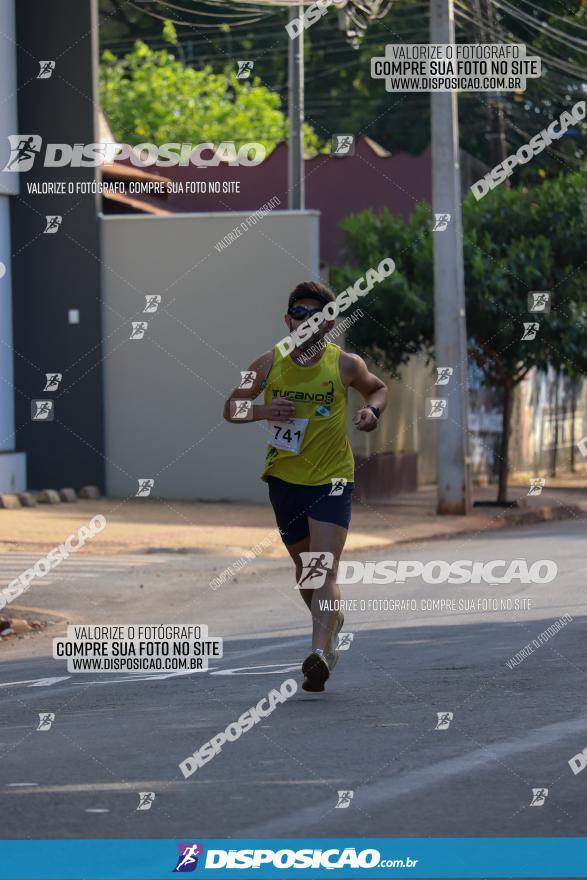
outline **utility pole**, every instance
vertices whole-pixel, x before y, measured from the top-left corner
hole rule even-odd
[[[491,166],[494,167],[502,163],[507,156],[507,148],[505,126],[505,119],[499,93],[490,91],[487,96],[487,136]],[[494,28],[495,20],[492,0],[475,0],[480,32],[483,43],[486,44],[494,42]],[[509,178],[504,183],[509,187]]]
[[[289,38],[288,61],[288,103],[289,125],[288,158],[288,207],[292,210],[303,210],[305,205],[304,152],[303,133],[304,111],[304,27],[299,27],[299,32],[293,39]],[[302,2],[292,4],[289,9],[289,23],[296,19],[303,19],[304,7]]]
[[[437,418],[437,510],[439,514],[467,514],[471,508],[471,500],[468,446],[468,387],[467,348],[462,237],[460,166],[459,158],[458,107],[456,92],[432,92],[431,97],[433,195],[433,210],[435,214],[451,214],[446,230],[433,233],[434,255],[434,303],[436,363],[438,367],[453,367],[453,372],[447,385],[438,387],[438,395],[446,398],[446,418]],[[455,43],[453,0],[431,0],[430,16],[431,22],[430,41],[433,45]]]

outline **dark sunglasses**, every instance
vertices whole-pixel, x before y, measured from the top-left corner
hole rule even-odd
[[[322,311],[321,307],[310,308],[305,306],[295,305],[288,309],[288,315],[295,320],[305,320],[313,315]]]

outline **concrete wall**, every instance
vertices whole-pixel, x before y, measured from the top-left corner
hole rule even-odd
[[[106,477],[107,494],[118,496],[135,495],[140,478],[156,479],[152,496],[180,499],[221,499],[266,501],[266,487],[259,479],[267,440],[263,423],[230,425],[221,418],[224,400],[240,380],[239,372],[286,334],[283,318],[288,292],[303,279],[319,279],[319,215],[315,212],[274,211],[219,253],[213,246],[248,216],[241,213],[187,214],[170,217],[101,216]],[[155,314],[144,314],[145,295],[158,294],[163,298]],[[132,321],[149,323],[143,339],[130,339]]]

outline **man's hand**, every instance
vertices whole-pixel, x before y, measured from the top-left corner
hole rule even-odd
[[[353,423],[358,431],[370,432],[376,429],[378,424],[378,419],[370,408],[364,407],[357,412],[353,420]]]
[[[295,409],[294,405],[289,399],[283,398],[275,398],[266,406],[267,414],[267,418],[273,421],[286,421],[295,417]]]

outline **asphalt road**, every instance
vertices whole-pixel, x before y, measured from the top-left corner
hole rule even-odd
[[[426,548],[403,545],[393,558],[428,560],[552,559],[559,565],[556,580],[547,585],[427,585],[418,580],[403,585],[345,586],[345,599],[416,599],[417,611],[359,610],[347,613],[344,631],[355,634],[322,696],[300,691],[185,780],[177,765],[287,678],[301,679],[297,669],[308,648],[308,614],[296,593],[285,561],[253,561],[232,581],[213,591],[207,582],[232,560],[196,555],[135,556],[119,566],[93,556],[85,560],[87,578],[52,572],[52,583],[34,585],[22,602],[33,608],[58,610],[72,621],[94,623],[206,623],[211,635],[224,637],[224,656],[206,672],[157,679],[108,673],[68,674],[64,662],[50,658],[50,637],[65,629],[59,625],[40,637],[2,647],[0,681],[0,804],[3,838],[91,838],[323,836],[584,836],[587,826],[585,799],[587,772],[574,775],[567,761],[587,746],[586,667],[584,648],[587,634],[585,521],[570,521],[428,543]],[[440,612],[421,610],[422,599],[530,599],[526,610]],[[574,618],[562,630],[511,670],[505,663],[564,613]],[[549,789],[544,805],[530,807],[533,787]],[[51,730],[37,731],[38,714],[55,713]],[[137,810],[140,791],[156,794],[150,810]],[[435,730],[438,712],[454,713],[447,730]],[[337,808],[337,791],[354,791],[349,807]],[[384,559],[386,555],[371,553],[359,559]]]

